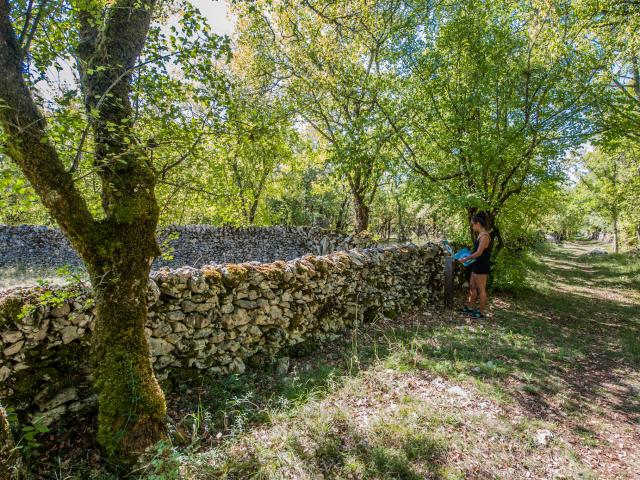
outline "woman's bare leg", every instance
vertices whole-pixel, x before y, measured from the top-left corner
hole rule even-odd
[[[469,284],[469,289],[468,302],[467,306],[470,308],[473,308],[476,302],[477,298],[477,294],[476,275],[475,273],[471,273]]]
[[[477,274],[476,277],[475,283],[479,293],[480,313],[484,315],[487,302],[487,296],[486,287],[488,275],[484,274]]]

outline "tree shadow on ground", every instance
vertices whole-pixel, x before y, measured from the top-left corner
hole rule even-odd
[[[489,383],[515,401],[534,417],[544,420],[566,421],[567,413],[584,414],[597,405],[604,417],[615,416],[615,421],[637,426],[640,416],[640,379],[636,371],[640,362],[640,298],[634,290],[627,297],[621,288],[634,288],[640,284],[640,263],[627,257],[613,256],[586,260],[564,250],[544,250],[540,260],[531,264],[531,274],[544,282],[531,288],[499,298],[501,306],[490,320],[478,324],[456,315],[445,318],[430,316],[413,320],[421,327],[409,335],[410,342],[421,343],[421,364],[426,368],[454,375],[467,374]],[[625,281],[611,280],[620,273],[625,275]],[[593,290],[575,288],[576,283]],[[407,339],[406,332],[398,332]]]

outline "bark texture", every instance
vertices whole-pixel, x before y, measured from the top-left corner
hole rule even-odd
[[[367,230],[369,225],[369,216],[370,208],[365,202],[364,198],[359,194],[357,192],[353,192],[353,198],[355,218],[355,226],[356,234]]]

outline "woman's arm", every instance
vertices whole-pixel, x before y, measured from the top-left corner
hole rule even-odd
[[[488,246],[490,241],[489,238],[489,233],[481,237],[479,241],[478,249],[472,254],[466,257],[461,258],[459,261],[462,263],[464,263],[469,260],[478,258],[484,251]]]

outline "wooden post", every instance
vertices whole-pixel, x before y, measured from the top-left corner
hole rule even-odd
[[[444,295],[445,307],[451,309],[453,308],[454,292],[454,276],[455,262],[452,256],[445,257],[444,270]]]

